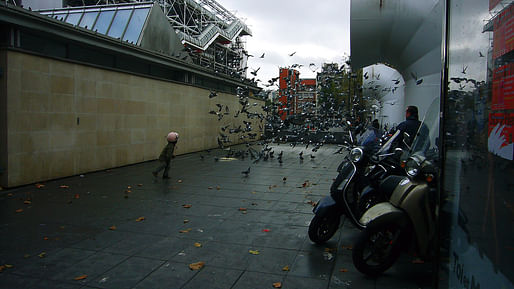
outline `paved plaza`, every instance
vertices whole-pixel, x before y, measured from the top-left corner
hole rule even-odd
[[[358,231],[348,222],[343,222],[340,230],[325,246],[312,244],[307,235],[308,225],[313,216],[312,204],[327,194],[343,155],[334,153],[339,147],[327,144],[314,153],[304,145],[270,144],[275,157],[256,162],[248,156],[244,159],[225,150],[218,149],[179,156],[172,161],[171,180],[155,179],[150,172],[158,165],[155,161],[117,168],[0,191],[0,284],[0,288],[202,288],[322,288],[431,288],[432,263],[416,264],[413,257],[404,254],[395,266],[377,279],[370,279],[356,271],[351,260],[351,245]],[[248,149],[245,145],[231,147],[233,151]],[[277,155],[283,151],[283,163],[278,162]],[[247,177],[241,173],[250,167],[250,172]],[[253,148],[259,152],[262,146],[254,144]],[[299,156],[303,150],[303,159]]]

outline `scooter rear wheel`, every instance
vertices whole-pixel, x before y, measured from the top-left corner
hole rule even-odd
[[[323,215],[325,216],[315,215],[311,222],[309,226],[308,234],[311,241],[318,244],[322,244],[329,240],[335,233],[339,229],[340,218],[335,216],[331,216]]]

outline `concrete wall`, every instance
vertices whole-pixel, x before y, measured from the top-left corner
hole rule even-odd
[[[7,173],[0,185],[9,187],[156,159],[165,143],[165,135],[172,130],[179,132],[180,138],[176,153],[181,154],[216,147],[219,127],[230,124],[238,127],[247,118],[242,114],[236,119],[232,117],[240,107],[237,96],[221,93],[209,100],[209,90],[76,64],[10,51],[6,54],[7,66]],[[220,120],[208,111],[217,109],[216,102],[229,106],[231,113]],[[258,119],[253,119],[253,128],[258,128]],[[257,105],[251,111],[260,112]],[[232,139],[237,143],[237,135]]]

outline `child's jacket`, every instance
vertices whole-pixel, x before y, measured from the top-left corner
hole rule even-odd
[[[168,143],[163,149],[159,157],[159,160],[162,161],[169,161],[172,157],[176,143],[174,142],[168,142]]]

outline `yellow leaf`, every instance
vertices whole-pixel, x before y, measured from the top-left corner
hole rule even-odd
[[[69,186],[65,185],[61,185],[60,188],[69,188]]]
[[[46,186],[42,184],[36,184],[36,186],[35,184],[36,188],[40,189]]]
[[[22,256],[26,259],[31,257],[31,255],[29,254],[24,254],[24,256]]]
[[[4,265],[0,265],[0,272],[2,272],[5,268],[5,266]]]
[[[247,208],[245,208],[241,207],[240,209],[239,207],[239,211],[247,211]]]
[[[273,282],[273,287],[276,288],[281,288],[282,287],[282,283],[280,282],[275,282],[274,284]]]
[[[188,219],[184,219],[183,223],[184,221],[184,224],[190,222]]]
[[[8,264],[4,264],[5,268],[8,268],[9,269],[14,267],[14,265]]]
[[[193,229],[189,228],[185,230],[180,230],[179,233],[187,233],[191,231]]]
[[[181,206],[184,208],[190,208],[193,206],[190,204],[185,204]]]
[[[222,188],[218,185],[217,187],[216,185],[216,189],[219,190]]]
[[[192,270],[198,270],[204,267],[205,263],[206,262],[199,261],[201,262],[197,262],[195,263],[189,264],[189,268]]]
[[[136,222],[139,222],[145,220],[145,217],[143,216],[138,218],[137,217]]]
[[[343,268],[338,271],[345,273],[343,272],[348,272],[348,269],[344,268]]]
[[[29,205],[30,203],[31,205],[31,201],[29,200],[25,200],[24,203],[25,204]]]
[[[109,226],[109,230],[115,230],[118,228],[114,225],[110,227]]]
[[[283,271],[290,271],[290,269],[288,265],[287,265],[283,267],[282,270]]]
[[[21,209],[18,209],[14,212],[19,213],[23,212],[23,209],[19,208]]]
[[[87,275],[80,275],[82,276],[78,276],[73,279],[76,280],[76,281],[85,279],[89,276]]]
[[[202,247],[202,244],[198,242],[197,242],[193,244],[195,245],[194,246],[198,248]]]
[[[128,187],[126,188],[130,190],[132,187],[130,186],[126,186]]]
[[[45,240],[49,240],[49,238],[45,236],[43,239]]]
[[[46,257],[46,252],[43,252],[38,255],[41,259],[42,258]]]
[[[180,180],[177,180],[178,183],[182,183],[182,180],[178,179]]]
[[[143,186],[143,184],[138,184],[139,187]]]
[[[257,250],[249,250],[249,253],[255,255],[257,255],[261,253]]]

